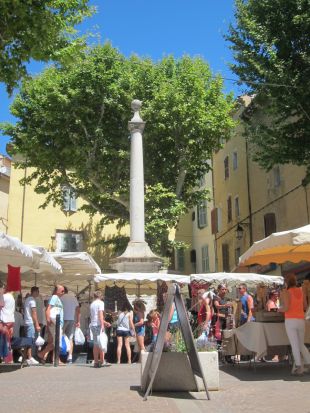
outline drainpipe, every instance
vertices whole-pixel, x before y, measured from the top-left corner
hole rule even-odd
[[[248,141],[246,137],[245,141],[246,157],[246,166],[247,186],[248,201],[249,215],[249,227],[250,243],[249,247],[252,246],[253,242],[253,231],[252,224],[253,226],[252,217],[252,208],[251,199],[250,188],[249,169],[249,158]]]
[[[215,191],[214,178],[213,161],[213,155],[211,158],[212,176],[212,187],[213,205],[213,209],[215,209]],[[214,245],[215,263],[215,272],[219,271],[218,270],[218,264],[217,247],[217,243],[216,232],[214,235]]]

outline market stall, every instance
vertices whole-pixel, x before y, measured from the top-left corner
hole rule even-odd
[[[108,350],[107,359],[111,362],[115,362],[116,346],[116,325],[117,311],[121,310],[123,302],[128,302],[132,305],[137,298],[142,301],[145,307],[144,315],[146,316],[150,310],[158,308],[159,301],[162,300],[162,293],[166,291],[169,284],[173,283],[177,283],[182,286],[187,286],[190,281],[189,276],[170,274],[162,272],[156,273],[150,273],[124,272],[120,273],[99,274],[94,277],[94,281],[97,287],[104,291],[104,298],[106,315],[111,318],[107,321],[112,321],[112,329],[108,332],[110,344]],[[134,352],[138,351],[133,340],[132,344]]]
[[[268,354],[278,354],[281,347],[282,347],[282,353],[287,354],[290,343],[285,328],[284,323],[253,322],[247,323],[233,330],[224,331],[224,347],[225,355],[229,355],[233,356],[238,355],[252,355],[260,358]],[[307,323],[305,332],[304,343],[310,344],[310,323]]]
[[[222,347],[225,355],[255,355],[260,358],[267,353],[273,346],[283,346],[287,347],[288,341],[283,323],[284,319],[282,313],[268,312],[264,310],[268,290],[277,289],[283,286],[285,279],[281,276],[273,276],[251,273],[212,273],[208,274],[191,274],[191,282],[207,283],[210,288],[225,284],[230,290],[230,294],[229,298],[232,303],[236,328],[228,328],[222,332]],[[235,290],[240,284],[246,284],[252,295],[255,302],[255,317],[262,322],[251,322],[238,327],[238,321],[240,317],[240,303]],[[307,341],[309,333],[307,332]]]

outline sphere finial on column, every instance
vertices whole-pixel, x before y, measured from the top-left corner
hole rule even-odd
[[[140,110],[142,105],[142,101],[138,100],[139,99],[134,99],[131,104],[131,107],[134,112],[134,113],[133,117],[129,123],[129,129],[132,133],[133,130],[138,130],[142,133],[144,129],[145,123],[140,116],[139,110]]]

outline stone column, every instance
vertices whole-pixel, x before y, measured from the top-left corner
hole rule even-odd
[[[144,203],[144,178],[143,149],[142,134],[144,130],[145,124],[141,118],[139,112],[142,102],[138,100],[133,100],[131,106],[134,112],[134,116],[128,123],[128,127],[131,134],[131,148],[130,171],[130,240],[124,253],[120,256],[110,260],[110,266],[119,272],[157,272],[162,264],[162,260],[153,253],[145,240],[145,226]]]
[[[146,123],[141,118],[139,112],[142,102],[138,100],[134,100],[131,105],[131,107],[134,112],[134,116],[128,123],[128,127],[131,134],[131,144],[130,167],[130,240],[133,242],[145,242],[145,228],[144,205],[144,176],[143,151],[142,134]]]

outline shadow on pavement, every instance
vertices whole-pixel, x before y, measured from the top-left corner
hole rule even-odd
[[[21,369],[21,367],[20,363],[14,363],[12,364],[0,364],[0,374],[3,373],[8,373],[16,371]],[[26,367],[28,366],[23,366]]]
[[[293,381],[310,382],[310,374],[305,374],[302,376],[292,376],[290,372],[290,368],[287,364],[273,363],[256,363],[256,365],[250,365],[246,363],[231,365],[225,365],[220,367],[220,370],[236,378],[241,381],[272,381],[276,380],[289,381]]]
[[[151,392],[149,395],[150,398],[153,395],[157,397],[170,398],[174,399],[199,400],[205,400],[207,395],[203,392],[195,392],[195,395],[198,395],[198,397],[190,393],[192,392]],[[141,397],[144,397],[144,392],[141,391],[141,387],[139,386],[130,386],[130,390],[132,391],[136,391]]]

